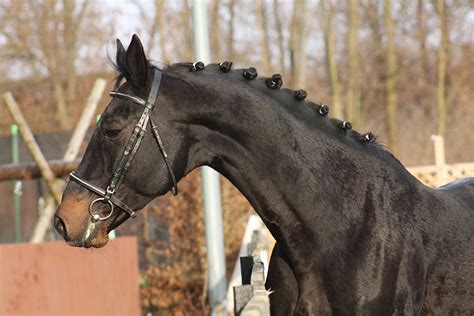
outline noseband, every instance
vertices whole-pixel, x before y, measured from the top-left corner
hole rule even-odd
[[[136,217],[135,211],[118,198],[115,195],[128,170],[135,155],[143,139],[149,122],[151,127],[152,133],[157,143],[164,160],[166,166],[173,186],[171,190],[173,195],[177,195],[178,191],[176,179],[172,170],[167,160],[168,156],[164,148],[157,126],[151,118],[151,114],[154,107],[161,81],[162,74],[159,69],[154,68],[154,74],[152,86],[147,101],[135,96],[130,95],[115,91],[109,93],[112,97],[116,97],[128,100],[143,106],[144,110],[130,137],[117,167],[113,173],[112,180],[105,190],[81,178],[74,172],[70,173],[70,178],[90,191],[100,196],[100,197],[92,201],[89,207],[92,222],[104,221],[111,217],[115,206],[119,207],[122,211],[129,216],[124,219],[118,221],[122,222],[129,217]],[[93,205],[100,202],[109,205],[110,211],[106,216],[102,216],[98,213],[94,212]]]

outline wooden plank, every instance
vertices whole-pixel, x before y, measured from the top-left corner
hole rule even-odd
[[[251,299],[253,295],[253,286],[249,284],[245,284],[247,285],[237,286],[233,287],[234,307],[234,314],[239,316],[242,310],[245,306]]]
[[[14,316],[19,315],[104,315],[141,315],[139,299],[137,237],[119,237],[102,249],[91,249],[75,248],[68,246],[63,242],[59,242],[36,244],[8,244],[0,245],[0,315]]]
[[[0,181],[17,180],[29,180],[42,177],[41,172],[37,163],[33,162],[24,162],[26,163],[10,164],[6,164],[0,165]],[[67,175],[78,167],[80,159],[70,161],[58,160],[48,160],[47,162],[56,177]]]

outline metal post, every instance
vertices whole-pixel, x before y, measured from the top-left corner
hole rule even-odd
[[[20,201],[20,197],[22,193],[22,182],[17,180],[18,181],[14,181],[13,199],[14,209],[15,234],[15,242],[21,242],[22,240],[21,224]],[[19,163],[19,139],[18,134],[19,130],[18,125],[14,124],[11,125],[12,143],[12,163],[16,164]]]
[[[202,167],[201,172],[202,185],[205,214],[206,242],[208,265],[208,277],[209,299],[212,315],[225,315],[226,285],[226,272],[224,250],[224,243],[221,206],[221,201],[219,175],[216,171],[208,167]],[[209,39],[207,17],[207,6],[205,1],[199,0],[193,0],[193,23],[194,53],[196,60],[206,63],[210,63]]]

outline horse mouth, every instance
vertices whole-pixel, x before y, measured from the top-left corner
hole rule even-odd
[[[86,242],[79,240],[71,240],[66,242],[69,246],[76,247],[85,247],[84,243]]]
[[[90,248],[92,247],[97,248],[101,248],[105,246],[108,242],[109,238],[106,232],[108,230],[104,227],[98,226],[94,223],[90,223],[85,232],[83,237],[78,238],[69,240],[67,240],[67,244],[74,247]]]
[[[105,246],[108,242],[108,237],[104,237],[106,238],[101,238],[99,239],[95,238],[91,240],[75,240],[67,241],[68,246],[83,248],[87,248],[87,249],[92,247],[95,248],[101,248]]]

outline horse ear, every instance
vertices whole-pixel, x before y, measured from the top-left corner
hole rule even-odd
[[[148,67],[148,62],[145,55],[143,47],[140,40],[135,33],[132,38],[131,42],[126,53],[126,60],[128,68],[128,75],[127,80],[130,80],[133,85],[137,87],[140,87],[145,85],[147,79]]]
[[[119,39],[117,39],[116,42],[117,47],[116,54],[116,65],[117,65],[119,69],[126,69],[126,51],[123,45]]]

